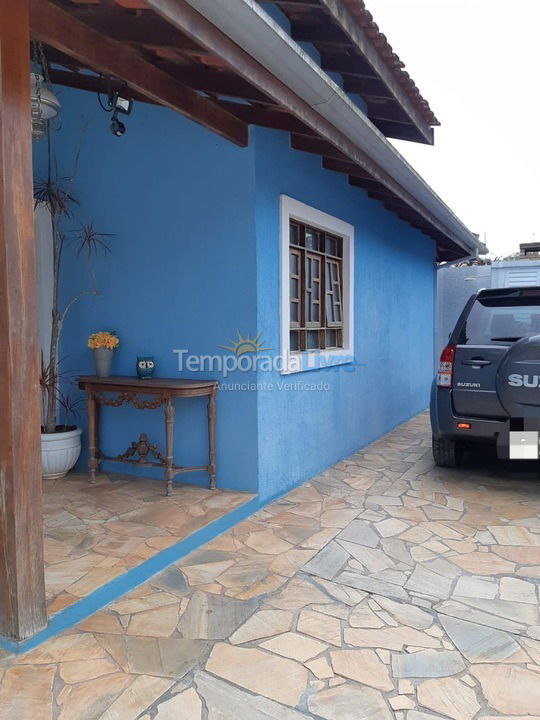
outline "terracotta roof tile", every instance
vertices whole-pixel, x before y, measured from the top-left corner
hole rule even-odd
[[[341,0],[358,24],[366,33],[381,57],[394,76],[417,107],[419,111],[428,123],[433,126],[441,125],[427,102],[422,96],[419,90],[409,74],[405,69],[405,65],[394,51],[387,39],[373,19],[372,15],[366,7],[364,0]]]

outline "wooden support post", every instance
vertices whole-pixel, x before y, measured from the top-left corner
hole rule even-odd
[[[209,452],[209,462],[208,469],[210,480],[210,489],[213,490],[216,488],[216,465],[215,442],[215,431],[216,409],[216,404],[215,399],[217,391],[217,387],[214,387],[208,401],[208,430]]]
[[[90,481],[92,484],[96,482],[96,473],[99,469],[99,442],[98,421],[99,407],[94,392],[89,390],[87,396],[87,410],[88,432],[88,468],[90,476]]]
[[[47,625],[44,582],[42,496],[40,449],[39,361],[37,327],[37,308],[32,177],[30,109],[29,24],[27,0],[0,0],[0,366],[2,374],[0,385],[0,634],[15,639],[28,638]]]
[[[171,398],[168,396],[165,406],[165,418],[166,440],[166,462],[165,477],[167,482],[166,491],[166,495],[170,496],[172,492],[172,487],[174,476],[173,463],[174,465],[173,453],[174,431],[174,409]]]

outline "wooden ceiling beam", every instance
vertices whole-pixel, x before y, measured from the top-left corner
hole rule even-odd
[[[147,4],[168,21],[187,35],[223,60],[228,66],[246,80],[256,86],[276,103],[289,112],[306,125],[321,138],[322,143],[319,154],[341,160],[349,160],[370,174],[398,198],[417,212],[429,223],[442,232],[449,234],[443,224],[412,195],[360,148],[281,81],[214,25],[194,9],[184,0],[146,0]],[[315,138],[307,138],[300,135],[291,135],[291,143],[294,148],[296,142],[315,142]],[[311,147],[303,148],[308,152],[318,152]]]
[[[350,39],[340,28],[333,24],[320,22],[315,23],[292,20],[291,25],[291,35],[293,39],[299,42],[306,42],[328,46],[334,45],[343,48],[354,47],[353,43]]]
[[[251,124],[292,133],[302,133],[308,135],[311,131],[307,126],[291,114],[279,109],[270,108],[257,105],[241,104],[225,100],[219,100],[219,104],[249,124]]]
[[[278,6],[281,8],[285,8],[293,10],[301,10],[313,8],[320,8],[319,0],[257,0],[262,4],[273,4]]]
[[[128,14],[110,6],[87,4],[70,9],[70,14],[89,26],[110,38],[120,42],[141,44],[150,47],[167,47],[186,52],[201,52],[200,46],[147,8],[136,15],[132,13]]]
[[[321,65],[323,69],[327,71],[338,72],[344,75],[359,76],[376,80],[384,87],[387,88],[382,81],[379,81],[376,73],[368,62],[359,54],[351,54],[343,52],[337,53],[325,52],[321,54]],[[387,90],[392,98],[391,93]]]
[[[349,184],[356,187],[359,187],[366,190],[371,194],[373,192],[382,198],[386,198],[390,200],[395,197],[388,191],[377,181],[371,178],[360,177],[354,173],[349,176]]]
[[[267,96],[251,84],[229,71],[218,71],[206,68],[202,66],[197,67],[189,66],[176,66],[172,63],[160,63],[161,67],[186,85],[197,90],[249,100],[266,103],[271,102]]]
[[[343,88],[346,92],[359,94],[367,98],[367,96],[371,96],[395,102],[389,90],[385,87],[383,83],[378,80],[357,76],[353,76],[343,75]]]
[[[330,143],[319,136],[306,136],[301,134],[291,133],[291,147],[297,150],[330,158],[341,161],[346,161],[350,159],[342,152]]]
[[[376,118],[370,118],[375,126],[387,137],[411,141],[418,141],[418,134],[417,130],[413,124],[407,125],[402,123]]]
[[[367,180],[373,180],[373,176],[352,162],[347,160],[348,161],[339,160],[328,157],[323,157],[322,162],[323,168],[333,171],[355,176],[359,178],[363,178]]]
[[[433,144],[434,139],[432,127],[412,101],[389,67],[382,58],[365,28],[361,27],[348,9],[341,0],[321,0],[321,4],[325,9],[337,29],[341,31],[370,65],[375,73],[384,83],[405,113],[409,116],[427,144]]]
[[[398,124],[416,129],[414,125],[406,115],[395,103],[391,103],[381,100],[372,100],[366,98],[370,119],[375,120],[388,121],[386,122]]]
[[[108,78],[90,74],[56,69],[57,68],[50,68],[51,83],[96,93],[107,94],[109,87],[109,83]],[[134,101],[156,104],[155,102],[138,92],[130,88],[130,95]],[[110,83],[113,90],[121,91],[124,86],[123,82],[112,78]]]
[[[107,38],[46,0],[30,0],[30,24],[32,37],[58,49],[99,73],[112,75],[125,81],[130,88],[153,101],[177,111],[240,146],[248,146],[248,125],[207,98],[201,97],[198,93],[175,80],[169,75],[145,60],[135,51],[116,41]]]

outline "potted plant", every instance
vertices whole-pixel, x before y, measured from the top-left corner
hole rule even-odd
[[[96,373],[97,377],[105,378],[110,376],[113,351],[119,346],[119,339],[115,332],[108,332],[100,331],[90,335],[88,339],[88,347],[93,350]]]
[[[75,303],[86,294],[100,295],[97,289],[83,290],[61,305],[59,290],[64,266],[66,245],[76,243],[78,255],[86,255],[88,259],[100,251],[111,252],[106,241],[110,234],[97,232],[92,223],[83,223],[76,220],[74,211],[79,204],[71,191],[77,173],[80,151],[80,146],[75,157],[73,172],[67,177],[61,177],[52,148],[51,131],[47,134],[47,173],[45,178],[36,179],[34,183],[34,200],[36,208],[39,204],[45,205],[50,213],[52,234],[52,305],[49,355],[47,361],[43,359],[40,382],[42,394],[42,423],[41,446],[43,477],[53,479],[63,477],[75,465],[81,450],[81,428],[68,423],[69,416],[74,414],[76,404],[71,399],[69,390],[65,390],[70,380],[59,372],[59,350],[62,327],[69,312]]]

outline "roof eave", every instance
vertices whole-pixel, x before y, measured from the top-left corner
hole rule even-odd
[[[451,242],[463,249],[464,256],[483,252],[484,247],[477,238],[457,217],[433,190],[350,99],[346,94],[254,0],[186,0],[188,4],[198,11],[245,51],[285,84],[353,143],[417,201],[436,222],[438,227]]]

